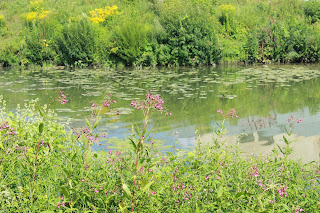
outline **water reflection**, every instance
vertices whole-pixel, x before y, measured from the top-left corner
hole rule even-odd
[[[106,93],[113,93],[117,100],[116,109],[120,111],[120,116],[116,116],[106,112],[102,116],[97,132],[103,134],[108,132],[108,138],[124,138],[130,134],[131,124],[142,125],[142,112],[130,108],[130,101],[144,97],[144,93],[150,89],[152,93],[160,94],[164,98],[166,107],[175,114],[171,119],[157,113],[150,122],[152,129],[157,133],[154,139],[161,139],[164,146],[171,145],[178,141],[177,148],[193,148],[196,141],[196,129],[208,142],[216,124],[222,119],[216,112],[218,108],[227,109],[236,108],[240,119],[229,120],[228,135],[231,141],[236,141],[236,136],[242,133],[248,134],[239,138],[239,143],[246,152],[268,151],[273,146],[278,143],[277,138],[285,132],[284,128],[287,124],[287,119],[292,115],[303,119],[303,123],[296,125],[295,132],[300,141],[304,137],[303,142],[297,142],[295,146],[305,143],[308,148],[307,140],[313,141],[319,136],[320,116],[320,65],[295,65],[297,66],[242,67],[216,67],[188,68],[170,69],[166,68],[137,70],[66,70],[20,71],[14,70],[0,71],[0,91],[7,103],[9,109],[14,109],[18,103],[22,105],[27,101],[39,97],[43,105],[55,94],[57,89],[64,90],[69,99],[67,104],[62,106],[58,104],[53,105],[62,121],[69,120],[71,126],[80,127],[84,126],[84,118],[90,115],[90,101],[99,102]],[[314,142],[313,153],[320,147]],[[101,143],[112,143],[106,139],[102,138]],[[310,154],[299,152],[306,158]]]

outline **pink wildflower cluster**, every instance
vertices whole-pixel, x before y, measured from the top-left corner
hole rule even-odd
[[[299,213],[305,211],[301,208],[296,208],[295,211],[295,213]]]
[[[234,107],[228,114],[227,112],[227,116],[230,116],[230,118],[238,117],[238,115],[237,115]]]
[[[302,119],[294,119],[294,116],[290,116],[288,119],[289,124],[290,123],[294,123],[296,120],[297,123],[301,123],[302,121]]]
[[[89,141],[92,143],[98,142],[99,141],[99,137],[97,135],[93,135],[91,134],[91,130],[87,127],[83,128],[79,133],[75,132],[74,132],[77,137],[78,140],[81,136],[81,135],[85,135],[85,136],[88,140]]]
[[[157,191],[156,190],[153,192],[151,192],[151,196],[155,195],[156,193],[157,195]]]
[[[65,104],[67,102],[67,98],[63,91],[59,91],[60,94],[59,99],[58,99],[61,104]]]
[[[281,198],[286,197],[287,197],[287,191],[286,193],[287,186],[285,186],[281,188],[276,192],[280,195]]]
[[[106,95],[103,100],[101,104],[102,108],[103,107],[109,108],[112,104],[118,103],[116,102],[118,101],[114,100],[111,99],[112,95],[113,94],[108,94],[110,95]],[[92,107],[94,111],[93,110],[93,115],[96,115],[96,112],[95,111],[98,110],[96,107],[99,107],[99,104],[96,104],[96,103],[92,101],[91,103],[91,107]],[[118,111],[115,113],[118,115],[120,115],[120,112]]]
[[[0,124],[0,131],[7,131],[9,135],[14,135],[15,133],[15,131],[13,127],[10,128],[9,124],[7,123],[9,122],[5,122],[2,124]]]
[[[268,187],[267,189],[266,187],[264,184],[263,185],[261,180],[257,180],[258,184],[262,189],[264,191],[268,191]]]
[[[152,95],[151,93],[147,93],[149,94],[145,95],[145,100],[143,101],[131,101],[131,106],[132,106],[138,109],[138,110],[141,109],[143,110],[147,108],[155,108],[153,109],[163,112],[161,111],[165,111],[165,108],[163,107],[164,101],[159,95]],[[172,112],[166,112],[167,117],[168,116],[172,116]]]
[[[58,210],[60,207],[65,207],[65,203],[63,201],[63,196],[60,196],[61,202],[60,201],[57,205]]]
[[[238,114],[237,116],[236,111],[234,107],[233,109],[231,109],[229,113],[226,114],[226,117],[229,117],[230,115],[230,118],[238,117]],[[219,113],[223,114],[223,112],[220,108],[219,110],[218,108],[217,113]]]
[[[109,108],[111,104],[113,104],[117,103],[116,100],[113,100],[111,99],[112,95],[113,94],[109,94],[109,96],[105,96],[105,98],[102,103],[102,106]]]
[[[256,165],[254,166],[253,167],[253,171],[249,173],[255,177],[258,177],[259,175],[259,171]]]

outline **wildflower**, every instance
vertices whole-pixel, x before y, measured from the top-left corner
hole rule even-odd
[[[223,112],[220,108],[219,110],[218,108],[217,113],[219,113],[223,114]]]
[[[67,98],[63,91],[59,91],[60,95],[58,99],[59,99],[59,100],[62,105],[66,103],[67,102]]]
[[[60,199],[63,200],[63,196],[60,196]]]
[[[81,181],[81,182],[85,182],[85,181],[84,177]]]
[[[172,112],[171,113],[170,111],[169,116],[172,116]]]
[[[302,119],[298,119],[297,122],[300,123],[302,122]]]
[[[65,207],[65,203],[63,201],[60,205],[63,207]]]
[[[117,103],[116,100],[111,101],[114,103]]]
[[[210,178],[207,176],[206,175],[205,180],[208,180]]]
[[[98,189],[95,189],[94,191],[95,193],[99,193]]]
[[[152,172],[152,169],[149,169],[148,172]]]
[[[220,176],[216,176],[216,179],[219,180],[221,179]]]
[[[287,187],[285,186],[283,187],[276,192],[280,195],[281,199],[282,198],[287,196],[287,192],[286,191]]]
[[[117,111],[117,115],[120,115],[120,113],[121,112]]]
[[[144,167],[141,167],[140,169],[141,173],[144,169]]]
[[[295,211],[295,213],[303,212],[304,210],[301,208],[296,208]]]
[[[230,116],[230,118],[238,117],[238,115],[237,115],[234,107],[228,114],[227,112],[227,116]]]

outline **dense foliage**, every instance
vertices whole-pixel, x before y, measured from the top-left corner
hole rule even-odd
[[[169,117],[173,114],[165,111],[164,102],[159,96],[148,94],[144,101],[132,101],[131,106],[143,112],[145,121],[143,128],[135,127],[132,135],[126,142],[131,145],[121,147],[117,150],[94,151],[90,148],[101,138],[93,131],[98,124],[101,107],[109,109],[117,102],[108,95],[101,104],[92,103],[93,119],[86,119],[87,126],[78,130],[72,128],[70,133],[61,125],[56,122],[55,117],[49,106],[40,107],[34,100],[23,109],[17,108],[14,113],[6,111],[5,103],[1,98],[0,120],[0,211],[7,212],[130,212],[207,212],[211,211],[236,212],[318,212],[320,208],[319,195],[319,165],[315,162],[306,164],[296,161],[291,161],[286,157],[291,153],[290,142],[284,137],[287,146],[279,147],[267,155],[258,156],[244,155],[238,148],[225,146],[222,137],[225,131],[224,122],[220,123],[214,133],[214,141],[209,144],[198,144],[194,151],[177,151],[165,154],[157,151],[147,129],[147,124],[152,113],[166,113]],[[219,110],[226,120],[238,117],[234,108],[226,114]],[[302,122],[291,117],[287,133],[290,134],[294,122]],[[62,91],[58,100],[62,105],[68,101]]]
[[[247,0],[145,0],[131,1],[127,0],[119,1],[112,0],[107,2],[100,0],[34,0],[30,1],[14,0],[10,1],[6,0],[0,2],[0,62],[2,66],[37,64],[42,65],[102,65],[106,66],[131,65],[141,66],[160,65],[194,65],[222,63],[252,63],[259,62],[263,63],[282,62],[318,62],[320,57],[320,33],[319,29],[320,7],[320,0],[273,0],[269,1]]]

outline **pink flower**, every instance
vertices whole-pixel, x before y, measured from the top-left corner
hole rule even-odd
[[[117,103],[116,100],[113,100],[113,103]]]
[[[85,181],[84,177],[81,181],[81,182],[85,182]]]
[[[121,112],[117,111],[117,115],[120,115],[120,113]]]
[[[221,179],[220,176],[216,176],[216,179],[219,180]]]
[[[219,110],[218,108],[217,113],[219,113],[223,114],[223,112],[220,108]]]
[[[98,189],[95,189],[94,191],[95,193],[99,193]]]
[[[152,169],[149,169],[148,172],[152,172]]]
[[[172,116],[172,112],[171,113],[170,111],[169,116]]]

